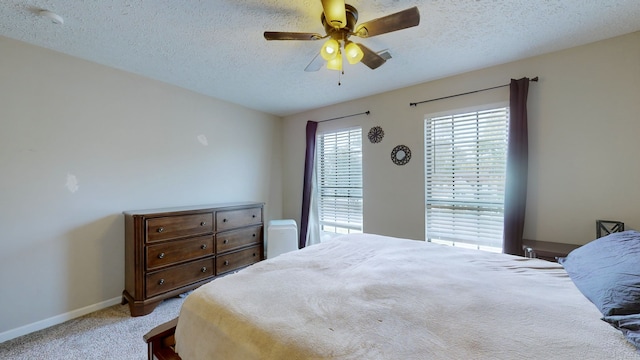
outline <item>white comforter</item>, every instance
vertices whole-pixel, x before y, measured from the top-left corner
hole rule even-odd
[[[176,332],[177,351],[183,360],[203,359],[459,359],[640,359],[634,347],[627,343],[621,333],[600,319],[600,313],[577,289],[560,265],[546,261],[451,247],[423,242],[365,234],[345,237],[266,260],[232,275],[217,279],[193,292],[183,303]]]

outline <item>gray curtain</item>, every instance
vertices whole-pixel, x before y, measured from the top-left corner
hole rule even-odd
[[[306,150],[305,157],[304,180],[303,185],[302,206],[299,239],[299,249],[306,247],[306,242],[309,220],[309,215],[311,203],[312,185],[313,187],[312,179],[315,162],[316,132],[318,123],[313,121],[308,121],[306,127]]]
[[[526,204],[528,169],[528,145],[527,100],[530,78],[522,78],[517,80],[512,79],[510,85],[510,118],[508,135],[507,174],[505,188],[505,204],[503,250],[504,254],[523,255],[522,246]]]

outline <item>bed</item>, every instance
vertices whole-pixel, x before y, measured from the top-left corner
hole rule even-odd
[[[146,335],[150,358],[175,359],[483,359],[640,359],[637,347],[633,343],[633,318],[627,319],[619,308],[606,323],[600,304],[584,295],[572,281],[571,267],[573,251],[563,265],[542,260],[458,248],[418,241],[367,234],[345,236],[257,263],[237,273],[213,281],[197,289],[186,298],[178,320],[163,325]]]

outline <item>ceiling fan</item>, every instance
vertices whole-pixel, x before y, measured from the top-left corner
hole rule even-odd
[[[344,0],[322,0],[323,12],[321,16],[321,21],[325,29],[325,36],[318,33],[288,32],[282,32],[264,31],[265,40],[319,40],[329,38],[323,45],[319,53],[304,71],[318,71],[326,60],[329,69],[342,71],[342,54],[351,65],[361,62],[371,69],[375,69],[384,64],[389,57],[388,54],[379,54],[363,45],[349,40],[350,36],[365,38],[371,37],[407,28],[417,26],[421,20],[417,6],[363,23],[357,26],[358,13],[355,7],[345,4]]]

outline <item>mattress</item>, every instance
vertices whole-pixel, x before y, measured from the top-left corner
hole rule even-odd
[[[420,241],[365,234],[341,237],[257,263],[235,274],[219,278],[199,288],[187,297],[181,310],[176,331],[176,350],[183,360],[202,359],[519,359],[640,359],[635,347],[626,341],[621,332],[604,322],[595,306],[581,294],[560,264],[540,260],[452,247]]]

